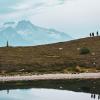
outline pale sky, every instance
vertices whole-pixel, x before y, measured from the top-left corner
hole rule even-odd
[[[77,38],[78,37],[86,36],[87,35],[91,32],[95,32],[100,29],[100,0],[0,0],[0,20],[1,24],[5,22],[12,21],[19,21],[24,19],[29,20],[34,24],[42,27],[53,28],[57,30],[62,31],[72,36]]]

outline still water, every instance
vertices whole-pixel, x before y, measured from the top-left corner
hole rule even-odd
[[[91,97],[92,95],[88,93],[75,92],[71,91],[64,90],[50,89],[38,89],[34,88],[32,89],[21,89],[23,90],[19,89],[15,90],[9,90],[11,91],[7,90],[7,91],[5,90],[0,92],[0,100],[90,100],[94,99],[96,100],[100,99],[99,95],[95,95],[95,98],[93,95],[93,98]]]
[[[47,81],[40,81],[17,82],[4,83],[0,83],[0,100],[100,100],[100,80],[52,80],[54,81],[49,80]]]

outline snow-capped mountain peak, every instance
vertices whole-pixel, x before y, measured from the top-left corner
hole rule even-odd
[[[23,21],[19,21],[15,26],[11,26],[5,27],[5,23],[3,27],[4,28],[0,28],[0,43],[1,43],[0,45],[3,45],[4,43],[4,41],[10,41],[10,44],[16,46],[23,46],[38,45],[43,44],[54,43],[58,42],[67,41],[72,39],[73,38],[66,34],[67,33],[56,31],[58,30],[44,28],[37,26],[31,23],[30,21],[22,20]]]

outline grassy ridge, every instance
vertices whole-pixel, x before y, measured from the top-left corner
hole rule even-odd
[[[63,42],[52,44],[39,46],[27,47],[1,47],[0,50],[0,72],[1,74],[10,73],[28,73],[26,72],[35,73],[53,73],[60,72],[64,73],[71,72],[79,72],[90,71],[92,72],[97,70],[98,72],[100,69],[100,37],[92,37],[90,38],[85,38],[71,41],[67,42]],[[80,54],[80,49],[84,47],[90,49],[90,53],[86,54]]]

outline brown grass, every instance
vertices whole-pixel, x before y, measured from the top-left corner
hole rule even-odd
[[[0,71],[1,73],[18,72],[20,73],[21,72],[43,73],[50,73],[63,72],[67,72],[65,69],[69,68],[70,66],[73,70],[76,66],[80,66],[81,68],[89,69],[88,68],[92,69],[96,69],[100,70],[100,37],[92,37],[90,38],[85,38],[77,40],[70,41],[68,42],[63,42],[52,44],[39,46],[23,47],[1,47],[0,50]],[[91,53],[87,54],[81,55],[79,51],[79,50],[84,47],[90,48],[89,49]],[[60,49],[61,48],[63,49]]]

